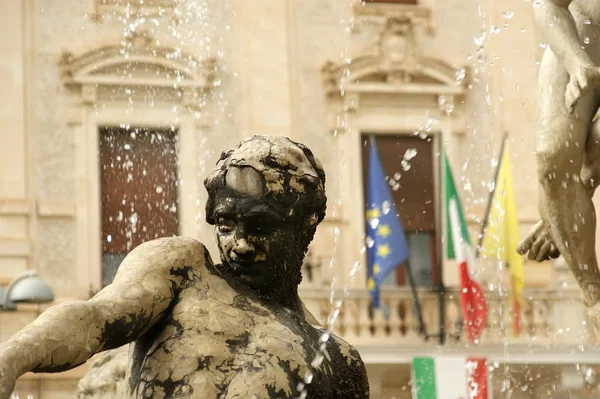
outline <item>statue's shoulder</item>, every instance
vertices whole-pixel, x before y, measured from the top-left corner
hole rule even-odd
[[[335,385],[335,398],[369,398],[369,385],[365,365],[357,349],[346,341],[336,335],[332,334],[331,335],[327,349],[330,355],[333,370],[336,370],[337,380],[342,383]]]
[[[145,242],[134,249],[123,262],[134,269],[143,269],[146,273],[152,271],[163,272],[168,272],[172,275],[178,275],[183,277],[191,271],[202,271],[213,267],[211,256],[204,244],[194,238],[181,236],[169,237],[159,238]]]

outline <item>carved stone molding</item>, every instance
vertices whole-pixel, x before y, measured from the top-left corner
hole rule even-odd
[[[75,201],[69,200],[57,200],[37,199],[37,214],[41,217],[51,217],[70,218],[75,217],[75,211],[76,205]]]
[[[329,61],[323,66],[322,73],[323,81],[327,95],[338,95],[342,86],[346,92],[364,92],[368,91],[386,93],[395,92],[422,92],[455,95],[460,95],[464,93],[464,79],[457,82],[457,69],[444,61],[421,54],[414,33],[414,22],[410,19],[388,19],[382,27],[375,43],[352,57],[350,64],[344,62],[336,63]]]
[[[79,55],[69,52],[63,53],[59,66],[60,75],[65,86],[80,95],[83,104],[94,104],[109,93],[112,97],[120,95],[114,89],[122,87],[122,96],[147,96],[146,92],[160,90],[160,97],[173,102],[184,101],[186,106],[191,107],[202,103],[200,94],[214,88],[218,70],[215,58],[200,59],[179,48],[166,46],[153,39],[148,32],[133,32],[124,43],[101,46]]]
[[[117,15],[126,18],[154,18],[165,17],[177,20],[177,15],[175,11],[177,4],[177,0],[91,0],[91,14],[97,22],[102,22],[104,15],[108,14]]]
[[[29,214],[29,207],[27,199],[23,198],[0,198],[0,215],[11,216],[24,216]]]
[[[363,24],[385,24],[387,20],[394,19],[400,20],[405,19],[410,19],[416,23],[424,25],[428,34],[433,34],[434,30],[433,11],[433,0],[420,0],[415,4],[400,4],[378,3],[368,3],[361,0],[353,0],[353,10],[355,17],[355,22],[354,29],[359,31]]]

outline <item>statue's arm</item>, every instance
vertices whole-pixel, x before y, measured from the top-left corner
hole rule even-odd
[[[572,0],[541,0],[539,6],[534,7],[534,14],[537,26],[539,27],[545,40],[548,44],[553,52],[563,64],[565,68],[571,76],[575,75],[583,68],[593,66],[593,62],[582,47],[573,17],[568,8]]]
[[[0,398],[2,391],[2,373],[8,373],[15,379],[27,372],[55,372],[67,370],[83,363],[96,353],[121,346],[134,340],[149,330],[164,314],[176,297],[181,287],[189,281],[193,274],[203,270],[207,257],[204,246],[195,240],[182,238],[164,238],[145,243],[134,249],[123,261],[113,282],[88,301],[73,301],[57,305],[48,309],[33,322],[0,346]]]

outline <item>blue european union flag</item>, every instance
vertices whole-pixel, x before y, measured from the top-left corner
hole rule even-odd
[[[379,307],[379,289],[382,282],[389,273],[407,260],[409,256],[405,233],[397,214],[396,208],[385,176],[374,139],[371,136],[371,141],[369,157],[369,167],[366,211],[367,223],[368,285],[374,307]]]

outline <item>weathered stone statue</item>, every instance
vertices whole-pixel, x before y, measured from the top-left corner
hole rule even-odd
[[[126,392],[116,397],[145,398],[290,398],[300,395],[299,386],[319,348],[322,329],[304,307],[297,293],[303,257],[319,223],[326,216],[325,175],[321,165],[309,149],[286,138],[256,136],[240,143],[237,148],[222,155],[216,170],[204,181],[209,197],[206,207],[207,222],[214,225],[222,263],[214,265],[204,245],[190,238],[164,238],[144,243],[132,251],[122,263],[113,282],[88,301],[63,303],[48,309],[35,321],[0,346],[0,399],[9,399],[16,379],[25,372],[59,372],[82,364],[94,354],[131,343],[124,385]],[[306,387],[309,398],[368,398],[369,390],[364,364],[356,350],[338,337],[332,336],[328,342],[323,362],[314,372],[314,379]],[[102,363],[82,383],[93,388],[92,380],[104,372],[117,378],[121,372],[117,367],[102,371]]]
[[[591,198],[600,181],[600,127],[592,121],[600,106],[600,2],[593,0],[540,0],[535,4],[534,11],[537,23],[548,46],[541,62],[538,81],[538,100],[536,134],[536,147],[540,188],[539,208],[542,219],[530,232],[520,245],[519,252],[539,261],[563,255],[581,289],[584,303],[589,308],[593,323],[597,328],[600,324],[600,272],[595,251],[596,216]]]

